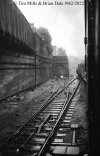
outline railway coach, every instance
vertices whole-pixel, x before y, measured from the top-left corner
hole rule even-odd
[[[97,156],[100,151],[100,143],[99,145],[100,139],[100,1],[98,0],[85,0],[85,37],[86,41],[85,43],[87,59],[88,71],[88,111],[89,129],[89,155],[95,155]]]

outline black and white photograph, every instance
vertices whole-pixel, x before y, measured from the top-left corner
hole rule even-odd
[[[98,156],[100,151],[99,143],[100,141],[100,111],[99,107],[100,89],[100,77],[99,79],[100,71],[100,53],[99,55],[100,47],[99,43],[100,41],[100,30],[99,20],[100,4],[99,0],[0,0],[0,156],[78,156]]]

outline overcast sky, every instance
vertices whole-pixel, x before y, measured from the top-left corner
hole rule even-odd
[[[63,2],[63,5],[55,5],[54,0],[46,0],[44,1],[47,2],[53,2],[53,5],[43,5],[43,2],[44,0],[40,0],[40,1],[42,5],[38,5],[39,0],[14,0],[19,8],[22,12],[28,21],[28,22],[33,23],[36,28],[38,28],[42,26],[48,29],[52,37],[52,45],[54,45],[58,47],[63,47],[66,51],[67,55],[71,55],[80,56],[84,55],[84,5],[65,5],[65,1],[68,2],[71,0],[62,0],[61,1]],[[77,2],[80,0],[72,0],[70,1],[73,2]],[[27,2],[31,2],[31,6],[30,4],[29,6]],[[34,6],[34,2],[38,4]],[[25,2],[22,6],[22,3],[21,2]],[[59,2],[60,0],[58,0],[56,1]]]

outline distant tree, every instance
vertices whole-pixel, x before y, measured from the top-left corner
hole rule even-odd
[[[51,44],[50,43],[47,47],[49,55],[50,54],[53,52],[53,48]]]
[[[50,44],[52,40],[52,38],[48,30],[48,29],[41,27],[38,29],[37,28],[37,32],[40,37],[48,44]]]
[[[58,49],[58,55],[61,56],[67,56],[66,53],[66,51],[61,47],[59,48]]]
[[[37,34],[44,40],[47,45],[48,53],[51,54],[53,50],[53,48],[51,44],[52,38],[48,30],[48,29],[41,27],[38,29],[37,30]]]

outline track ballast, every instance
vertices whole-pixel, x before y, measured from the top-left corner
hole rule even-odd
[[[72,81],[66,86],[56,92],[52,96],[42,107],[37,110],[37,111],[30,120],[29,120],[23,125],[9,138],[5,141],[1,147],[1,152],[2,156],[4,156],[8,154],[11,155],[22,155],[29,156],[29,155],[33,156],[37,155],[37,156],[49,154],[55,155],[60,154],[66,154],[71,155],[69,154],[79,155],[79,146],[76,146],[75,141],[74,130],[76,125],[75,124],[73,129],[73,125],[70,125],[71,118],[74,110],[75,104],[71,103],[71,102],[74,97],[75,93],[76,93],[80,83],[79,80],[74,79],[73,81]],[[69,85],[70,85],[75,82],[76,80],[74,89],[70,92],[68,90]]]

